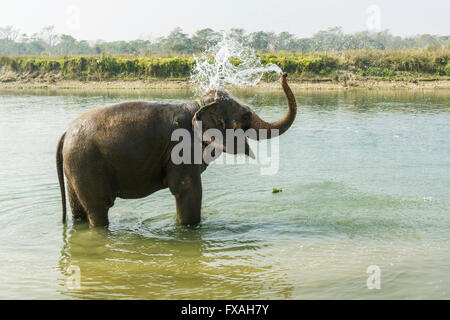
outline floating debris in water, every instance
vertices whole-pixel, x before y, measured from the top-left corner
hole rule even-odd
[[[273,188],[272,193],[275,193],[273,194],[278,193],[283,191],[282,188],[277,189],[279,188]]]

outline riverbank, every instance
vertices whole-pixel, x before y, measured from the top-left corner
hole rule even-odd
[[[182,89],[191,90],[192,86],[187,79],[183,79],[163,80],[159,79],[149,80],[135,80],[125,81],[121,80],[111,81],[86,81],[66,80],[44,79],[22,79],[9,81],[0,82],[0,90],[78,90],[87,91],[110,90],[143,90],[166,89]],[[415,79],[410,81],[406,80],[378,79],[354,79],[350,81],[336,81],[332,79],[309,80],[299,80],[294,78],[289,80],[289,84],[293,90],[343,90],[356,88],[367,89],[408,89],[412,90],[429,89],[450,89],[450,79]],[[253,89],[281,89],[280,85],[278,81],[262,81]]]
[[[450,47],[430,50],[425,49],[391,50],[354,50],[338,52],[308,52],[265,54],[258,55],[264,65],[275,64],[289,74],[289,82],[293,88],[310,89],[386,88],[406,88],[411,89],[434,88],[450,89]],[[192,55],[183,55],[171,57],[157,56],[110,55],[102,54],[100,55],[74,56],[0,56],[0,88],[24,89],[78,89],[89,90],[112,89],[171,89],[190,88],[189,80],[196,63]],[[279,88],[278,75],[271,73],[263,75],[263,81],[256,87],[267,88]],[[232,64],[239,66],[240,60],[231,60]]]

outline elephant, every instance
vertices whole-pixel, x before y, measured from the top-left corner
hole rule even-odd
[[[228,129],[256,130],[267,129],[269,133],[265,136],[258,134],[251,138],[257,140],[270,138],[284,133],[292,124],[296,118],[297,106],[294,96],[286,80],[287,74],[282,72],[280,79],[288,104],[287,112],[282,119],[274,122],[265,122],[248,106],[238,101],[222,90],[210,90],[198,99],[179,104],[170,104],[159,102],[131,101],[97,107],[81,115],[70,123],[58,141],[56,153],[56,163],[62,202],[62,221],[66,223],[66,195],[64,177],[66,177],[68,197],[74,223],[87,222],[93,227],[104,227],[109,224],[108,213],[116,198],[131,199],[142,198],[167,187],[175,198],[178,223],[185,225],[195,225],[200,223],[202,195],[201,173],[209,166],[204,162],[175,164],[171,159],[171,152],[176,144],[170,137],[174,131],[181,128],[193,133],[195,128],[201,123],[203,129],[213,128],[223,132]],[[200,140],[202,150],[212,143],[219,144],[216,140]],[[246,140],[244,153],[248,156],[254,156]],[[235,150],[226,150],[224,142],[221,150],[233,154],[240,153]]]

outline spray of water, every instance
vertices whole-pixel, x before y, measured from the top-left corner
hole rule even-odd
[[[224,89],[230,86],[244,87],[256,85],[261,79],[264,73],[271,72],[281,73],[283,71],[276,65],[270,63],[264,66],[253,50],[245,46],[237,40],[226,33],[223,33],[221,41],[216,45],[209,48],[199,57],[194,56],[195,64],[191,76],[191,82],[196,88],[197,94],[201,94],[212,89]]]

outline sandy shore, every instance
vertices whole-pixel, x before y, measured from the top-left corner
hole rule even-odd
[[[151,80],[145,81],[141,80],[137,81],[87,81],[89,82],[63,80],[59,81],[51,80],[44,80],[32,79],[34,80],[0,82],[0,89],[5,90],[41,90],[45,89],[52,90],[80,90],[84,91],[111,90],[141,90],[164,89],[184,89],[188,90],[193,89],[187,80]],[[289,82],[292,89],[331,90],[358,88],[365,88],[394,89],[402,88],[409,89],[450,89],[450,80],[418,80],[414,81],[392,80],[355,80],[345,83],[328,80],[314,81],[300,81],[292,78]],[[278,81],[272,82],[260,82],[254,89],[281,89]]]

